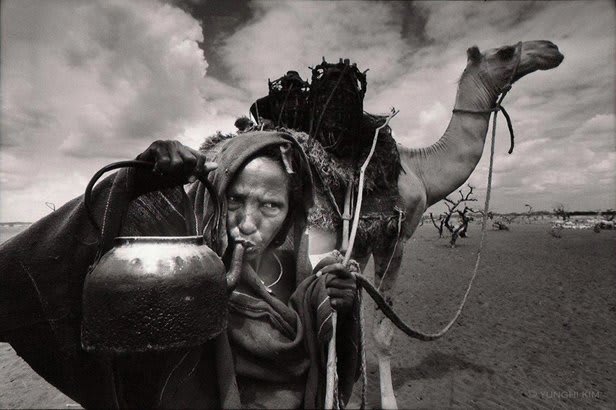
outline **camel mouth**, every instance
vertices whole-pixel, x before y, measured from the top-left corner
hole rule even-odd
[[[542,70],[542,71],[554,69],[560,65],[564,59],[564,55],[560,51],[556,45],[548,41],[539,41],[537,42],[532,42],[524,52],[522,58],[515,80],[516,81],[526,75],[538,70]]]
[[[540,60],[539,65],[539,70],[547,70],[552,69],[557,67],[561,64],[564,59],[564,55],[560,52],[555,45],[550,54],[544,54]]]
[[[555,44],[547,41],[543,48],[537,57],[538,61],[538,70],[547,70],[552,69],[557,67],[561,64],[564,59],[564,55],[563,55]]]

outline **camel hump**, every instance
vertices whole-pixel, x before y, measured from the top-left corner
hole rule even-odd
[[[388,115],[373,114],[363,111],[362,121],[361,128],[365,133],[370,133],[374,137],[374,132],[377,128],[381,126],[387,121]],[[381,130],[379,134],[386,133],[391,134],[391,129],[388,125]],[[370,144],[372,141],[370,139]]]

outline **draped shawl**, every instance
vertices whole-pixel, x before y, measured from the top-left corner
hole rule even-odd
[[[254,271],[246,266],[240,279],[252,289],[251,295],[234,292],[229,299],[229,329],[213,340],[191,349],[118,355],[87,354],[80,346],[82,289],[85,277],[99,250],[107,251],[113,237],[120,235],[169,236],[196,235],[206,231],[210,205],[203,184],[195,183],[186,193],[180,186],[135,197],[135,170],[123,169],[101,181],[93,190],[93,212],[103,229],[100,233],[88,222],[82,196],[74,199],[0,246],[0,340],[10,343],[16,351],[35,371],[68,396],[88,408],[148,407],[155,408],[321,407],[324,399],[326,348],[331,332],[330,307],[326,300],[324,277],[318,279],[310,273],[304,230],[307,210],[312,204],[312,182],[304,154],[292,137],[280,132],[256,132],[243,134],[228,141],[217,159],[220,167],[209,177],[222,199],[227,186],[245,162],[268,146],[289,145],[298,157],[301,174],[300,195],[304,203],[292,203],[295,209],[287,243],[277,252],[286,274],[296,274],[297,288],[287,305],[267,292]],[[359,369],[357,308],[338,323],[338,370],[341,399],[348,400]],[[210,245],[222,255],[227,247],[225,228],[210,239]],[[220,221],[224,226],[226,206],[223,200],[223,214]]]

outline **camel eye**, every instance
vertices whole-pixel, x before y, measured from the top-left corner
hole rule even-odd
[[[515,52],[515,48],[511,46],[507,46],[502,48],[498,50],[497,55],[502,59],[506,60],[512,58]]]

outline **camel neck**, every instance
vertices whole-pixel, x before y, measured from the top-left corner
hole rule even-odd
[[[465,70],[459,82],[454,108],[471,111],[486,111],[495,107],[496,101],[499,93],[489,73],[482,70]]]
[[[496,102],[497,93],[487,74],[465,72],[460,80],[454,108],[472,111],[486,111],[486,113],[465,113],[459,112],[453,113],[449,124],[443,136],[435,143],[429,147],[410,151],[411,167],[420,175],[426,188],[428,205],[434,204],[463,184],[474,170],[482,155],[490,117],[489,110],[493,108]]]
[[[474,111],[478,113],[460,112],[454,112],[450,122],[443,136],[439,142],[448,151],[458,152],[462,150],[468,151],[470,149],[475,155],[469,155],[468,162],[478,161],[482,153],[490,117],[490,112],[495,106],[498,94],[488,73],[480,71],[471,72],[465,71],[460,80],[453,109],[460,109],[466,111]]]

